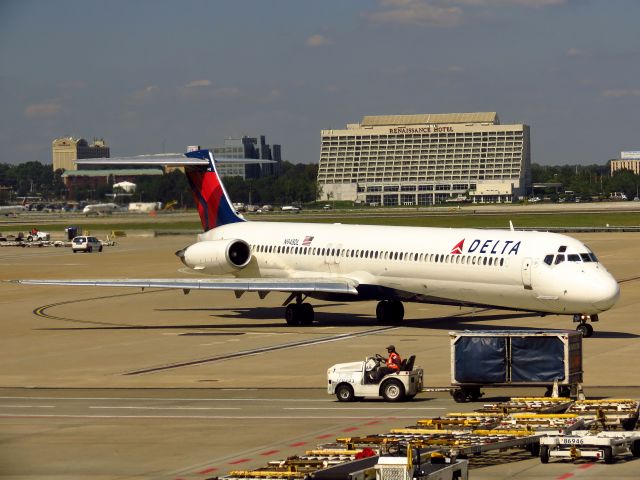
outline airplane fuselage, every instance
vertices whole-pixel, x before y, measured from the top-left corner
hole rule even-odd
[[[199,242],[185,249],[183,262],[199,272],[214,275],[223,274],[212,258],[207,242],[222,240],[242,240],[250,246],[251,258],[247,265],[230,272],[237,277],[258,278],[281,277],[298,278],[350,278],[357,282],[359,299],[382,299],[458,305],[472,305],[561,314],[596,314],[612,307],[619,296],[619,288],[615,280],[586,245],[571,237],[547,232],[327,224],[258,222],[241,222],[221,226],[200,235]],[[319,294],[316,298],[331,298],[331,294]]]

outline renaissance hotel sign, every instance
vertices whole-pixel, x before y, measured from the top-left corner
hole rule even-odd
[[[434,126],[412,127],[397,127],[389,128],[389,134],[411,134],[434,133],[439,133],[454,132],[453,127],[449,126],[442,126],[432,125]]]

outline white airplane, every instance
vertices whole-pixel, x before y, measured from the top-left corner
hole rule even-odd
[[[17,205],[0,206],[0,215],[11,216],[15,216],[19,213],[23,212],[28,211],[26,204],[26,197],[21,204]]]
[[[117,211],[121,210],[120,206],[114,203],[99,203],[97,204],[91,204],[84,207],[82,213],[86,215],[90,215],[93,214],[98,215],[111,214]]]
[[[571,315],[584,336],[592,336],[593,328],[589,322],[598,321],[598,314],[612,308],[619,296],[618,284],[589,248],[578,240],[560,234],[532,231],[464,229],[246,221],[236,213],[216,171],[212,154],[205,149],[178,156],[153,156],[128,159],[99,159],[83,162],[97,164],[119,162],[184,166],[197,204],[204,231],[195,243],[175,253],[193,271],[213,276],[200,279],[22,280],[23,284],[102,286],[182,289],[186,294],[191,290],[231,290],[239,297],[246,292],[257,292],[261,298],[274,291],[287,293],[285,318],[289,325],[310,324],[314,319],[314,310],[307,298],[342,301],[377,300],[376,317],[382,323],[398,323],[405,317],[402,301],[491,308],[555,314]]]
[[[5,216],[16,215],[22,212],[27,211],[27,208],[23,205],[13,205],[9,206],[0,206],[0,215],[7,215]]]

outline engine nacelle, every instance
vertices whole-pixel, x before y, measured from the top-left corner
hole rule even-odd
[[[212,274],[223,274],[232,273],[247,266],[251,259],[251,250],[249,245],[245,241],[236,239],[234,240],[212,240],[199,242],[175,253],[181,258],[184,264],[193,269]]]

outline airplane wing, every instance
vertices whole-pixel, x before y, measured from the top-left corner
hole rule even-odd
[[[53,285],[76,286],[123,287],[180,289],[185,291],[194,290],[229,290],[237,292],[262,292],[267,293],[271,291],[290,292],[315,292],[349,294],[357,295],[357,282],[347,278],[224,278],[190,279],[176,278],[174,279],[72,279],[68,280],[56,279],[46,279],[40,280],[36,279],[16,280],[17,283],[27,285]]]

